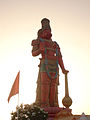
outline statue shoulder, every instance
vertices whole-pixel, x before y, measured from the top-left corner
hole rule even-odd
[[[56,48],[60,49],[59,44],[55,41],[53,41],[53,45],[55,49]]]

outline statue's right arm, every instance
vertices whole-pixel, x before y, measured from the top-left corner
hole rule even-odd
[[[39,39],[35,39],[37,40],[32,40],[31,46],[32,45],[33,46],[32,51],[32,56],[38,56],[40,53],[40,46],[39,48],[40,44],[39,46],[40,42]]]

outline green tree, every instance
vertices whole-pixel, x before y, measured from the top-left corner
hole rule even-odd
[[[46,112],[41,108],[35,105],[30,105],[28,104],[24,105],[22,104],[18,107],[16,107],[16,111],[11,113],[11,120],[18,120],[16,119],[21,120],[47,120],[48,116],[48,113]],[[17,119],[17,115],[18,113],[18,117]]]

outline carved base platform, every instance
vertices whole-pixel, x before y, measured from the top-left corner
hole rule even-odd
[[[47,108],[43,108],[47,113],[48,111],[48,120],[53,120],[59,116],[63,117],[64,115],[64,117],[67,116],[71,116],[72,115],[71,111],[72,113],[72,110],[68,108],[64,108],[56,107],[45,107]]]

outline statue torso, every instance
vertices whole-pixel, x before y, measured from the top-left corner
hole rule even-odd
[[[56,60],[57,59],[56,50],[58,50],[59,47],[56,42],[55,42],[51,40],[44,39],[40,39],[40,48],[43,48],[43,52],[41,52],[42,56],[42,59],[45,59],[45,56],[47,56],[47,59],[52,60]]]

